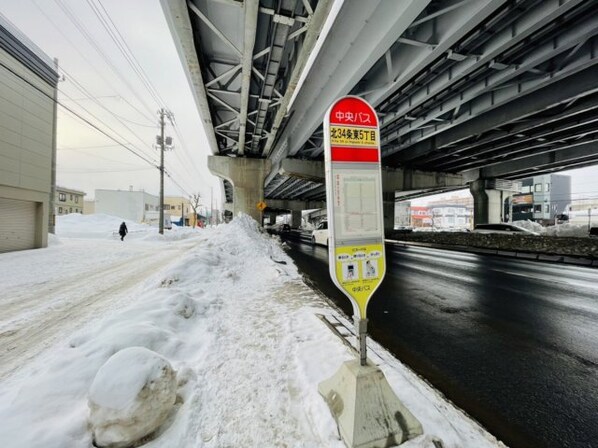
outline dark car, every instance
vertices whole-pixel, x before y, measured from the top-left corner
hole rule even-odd
[[[532,235],[538,235],[538,233],[515,225],[503,223],[497,223],[493,224],[489,223],[490,224],[479,224],[475,225],[473,232],[476,233],[492,233],[509,234]]]

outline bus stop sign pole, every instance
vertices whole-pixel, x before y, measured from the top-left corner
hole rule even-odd
[[[379,121],[374,109],[364,100],[355,96],[346,96],[335,101],[326,113],[324,121],[325,165],[329,242],[329,266],[331,278],[337,287],[352,301],[361,364],[366,366],[367,305],[371,297],[381,283],[386,271],[385,262]]]

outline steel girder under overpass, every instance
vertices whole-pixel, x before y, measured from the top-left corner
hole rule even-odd
[[[328,31],[303,84],[298,85],[311,52],[315,54],[315,38],[319,33],[333,1],[303,1],[161,0],[194,91],[214,154],[270,158],[274,167],[265,184],[265,198],[323,200],[324,186],[315,179],[285,176],[279,168],[284,159],[323,160],[321,124],[325,110],[336,97],[346,94],[358,94],[372,103],[381,114],[383,165],[435,172],[465,173],[466,179],[499,176],[510,179],[598,163],[595,142],[598,120],[594,119],[598,102],[596,62],[598,23],[598,2],[583,0],[427,0],[392,2],[381,0],[345,1]]]

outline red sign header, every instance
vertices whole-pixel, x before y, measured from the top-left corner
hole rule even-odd
[[[348,96],[340,99],[330,107],[327,118],[328,122],[328,139],[330,146],[330,161],[337,162],[380,163],[378,118],[373,108],[364,100],[358,97]]]
[[[330,125],[359,126],[378,127],[378,121],[377,116],[373,108],[365,101],[357,97],[344,97],[335,103],[331,108],[329,118]]]

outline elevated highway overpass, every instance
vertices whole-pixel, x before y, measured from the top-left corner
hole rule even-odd
[[[190,83],[213,156],[208,159],[211,171],[223,179],[225,198],[232,212],[243,211],[261,219],[255,204],[264,198],[271,211],[300,209],[322,204],[325,199],[322,122],[325,111],[336,98],[348,94],[359,95],[371,103],[380,114],[385,196],[385,223],[392,225],[395,196],[405,197],[469,186],[474,198],[476,223],[499,220],[501,198],[517,189],[516,178],[598,164],[597,119],[598,95],[598,3],[591,0],[344,0],[162,0],[162,5]]]

